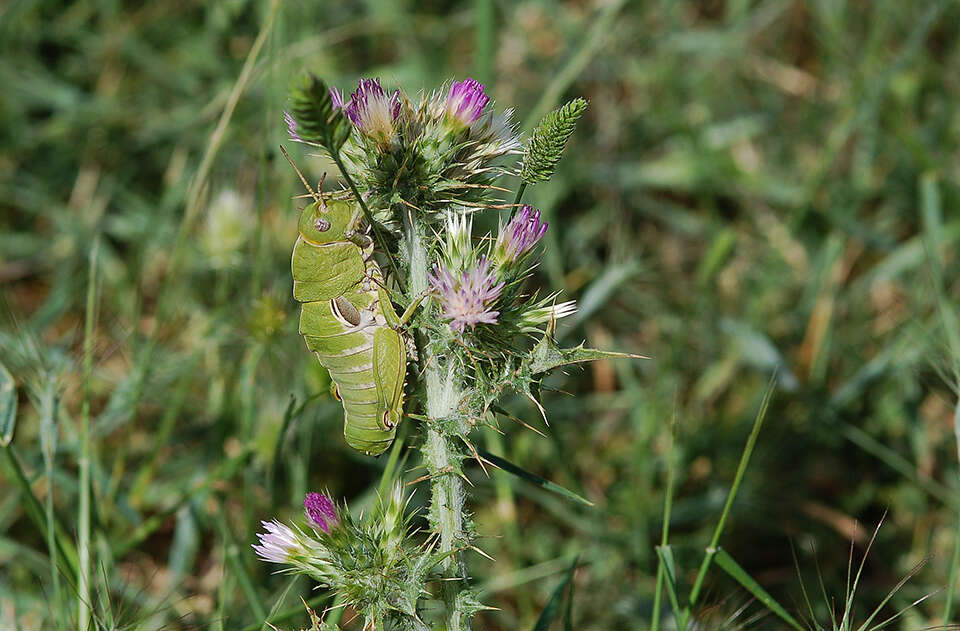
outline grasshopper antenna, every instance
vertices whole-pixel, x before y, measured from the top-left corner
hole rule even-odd
[[[280,150],[285,158],[295,171],[303,184],[315,201],[322,204],[325,208],[326,204],[322,198],[310,185],[304,176],[294,163],[282,145],[280,145]],[[322,178],[320,184],[322,185],[323,180]]]
[[[320,196],[320,201],[323,211],[327,212],[328,210],[326,202],[322,195],[322,187],[326,177],[326,172],[323,172],[319,181],[317,185],[317,190]]]

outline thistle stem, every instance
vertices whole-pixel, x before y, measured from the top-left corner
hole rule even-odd
[[[452,553],[441,562],[444,579],[441,589],[445,618],[443,628],[447,631],[466,631],[470,629],[469,612],[462,610],[461,593],[466,587],[467,572],[462,556],[457,550],[468,540],[464,528],[464,508],[465,496],[462,479],[457,475],[463,455],[454,437],[450,436],[443,431],[439,422],[451,417],[463,395],[462,384],[451,361],[440,355],[421,335],[417,337],[417,345],[424,371],[426,415],[429,419],[423,451],[424,463],[430,476],[431,496],[429,518],[439,537],[439,553]],[[409,274],[408,288],[412,296],[428,290],[428,261],[424,238],[426,229],[405,220],[405,245]]]
[[[426,444],[424,450],[424,461],[431,476],[431,491],[430,514],[439,535],[439,548],[441,552],[455,551],[465,538],[463,529],[464,517],[464,496],[463,483],[453,470],[460,457],[449,438],[433,428],[427,430]],[[441,589],[445,612],[445,631],[464,631],[470,628],[468,617],[460,611],[459,595],[466,583],[466,569],[461,553],[455,552],[452,556],[445,559],[442,568],[444,577],[451,580],[443,581]]]
[[[329,154],[333,160],[361,208],[365,219],[372,229],[374,234],[374,239],[381,249],[386,255],[392,272],[399,278],[399,274],[388,244],[380,229],[379,225],[374,219],[366,203],[344,165],[338,151],[330,150]]]

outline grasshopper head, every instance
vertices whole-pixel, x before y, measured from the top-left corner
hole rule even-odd
[[[302,211],[298,225],[299,233],[308,241],[319,244],[345,240],[356,227],[358,214],[356,204],[351,200],[326,200],[322,202],[316,202],[308,206]]]

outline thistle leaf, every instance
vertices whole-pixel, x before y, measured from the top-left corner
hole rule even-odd
[[[576,98],[546,115],[535,128],[525,148],[521,171],[521,179],[526,185],[549,180],[554,173],[568,139],[573,132],[578,120],[587,107],[587,101],[582,98]]]
[[[564,594],[568,586],[571,582],[579,557],[578,555],[573,561],[565,573],[563,578],[552,594],[550,599],[544,608],[534,627],[534,631],[547,631],[554,620],[559,614]]]
[[[522,468],[498,456],[477,447],[478,455],[501,469],[544,489],[552,492],[578,503],[593,507],[594,503],[584,498],[578,494],[560,485],[545,479]]]
[[[296,123],[295,134],[304,141],[322,146],[332,154],[337,154],[352,132],[352,126],[343,113],[341,109],[334,106],[329,88],[323,80],[311,74],[307,76],[301,81],[301,85],[291,90],[291,112]]]
[[[573,348],[560,348],[548,332],[541,340],[524,361],[525,367],[533,374],[540,374],[561,366],[596,360],[614,358],[649,359],[641,355],[585,348],[583,343]]]

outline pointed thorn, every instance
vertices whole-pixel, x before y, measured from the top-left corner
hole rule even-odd
[[[518,418],[505,412],[500,412],[504,415],[509,419],[515,422],[536,433],[542,437],[547,438],[546,434],[537,429]],[[504,432],[499,432],[502,434]]]
[[[432,474],[427,474],[409,482],[404,485],[407,486],[411,486],[420,482],[428,480],[432,477],[433,477]]]
[[[466,438],[462,438],[463,442],[466,444],[473,454],[473,458],[477,461],[484,473],[487,478],[491,477],[484,464],[484,461],[479,454],[477,450],[473,444],[468,440]]]
[[[534,403],[541,415],[546,425],[549,427],[549,423],[544,409],[540,402],[530,393],[528,392],[524,395],[528,398]]]
[[[492,467],[493,467],[499,470],[501,469],[499,466],[492,462],[484,458],[481,458],[482,460]]]
[[[476,546],[471,545],[469,548],[492,562],[496,562],[494,558],[489,555]]]

